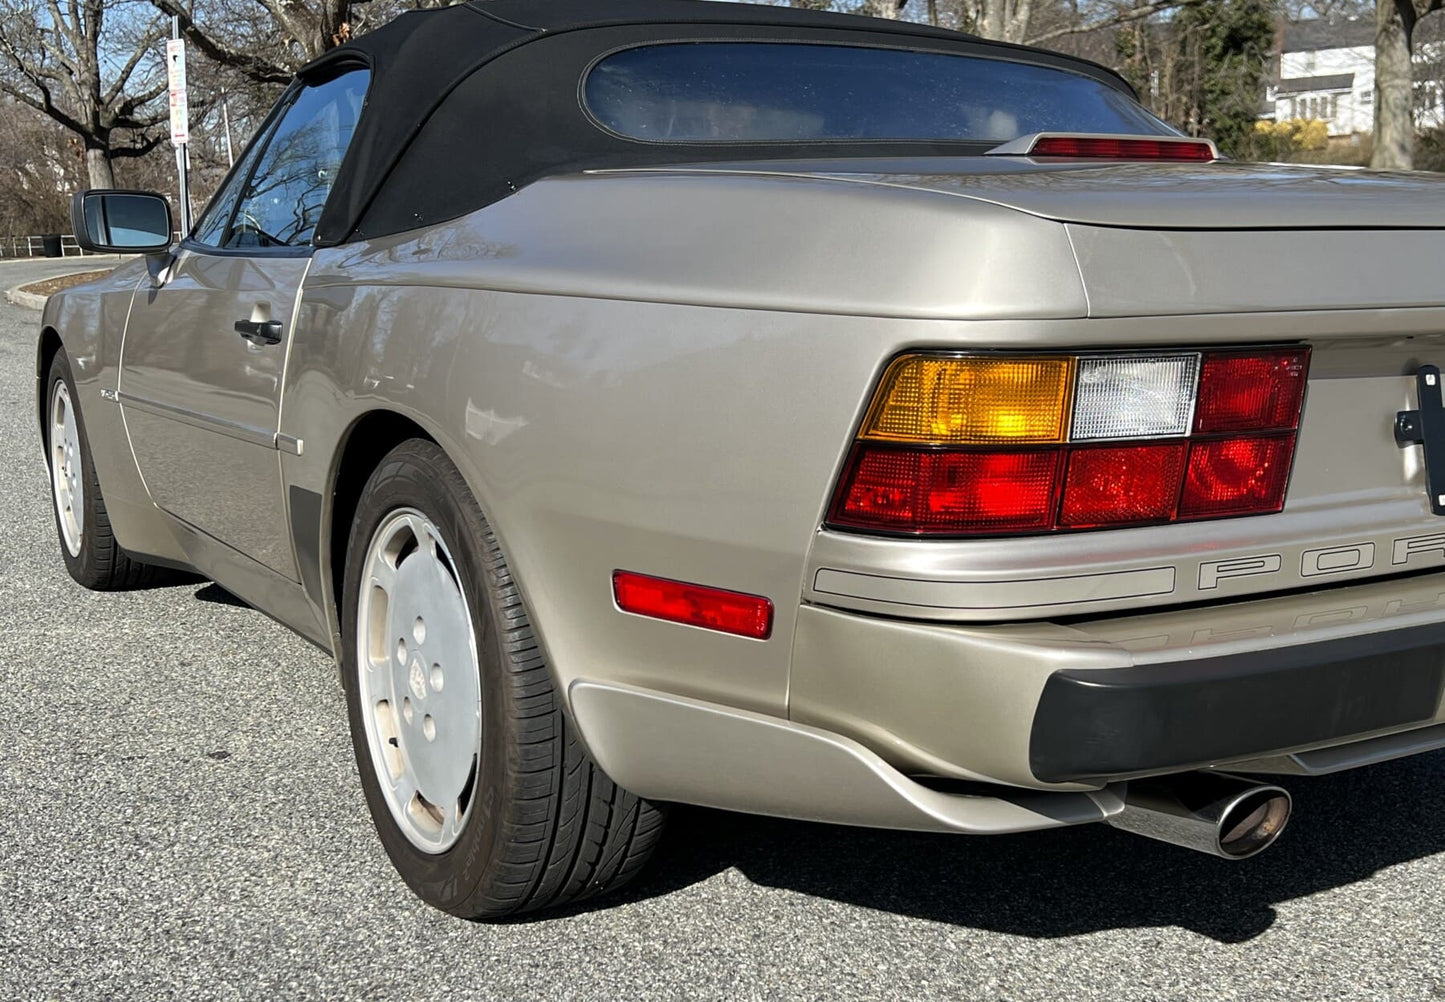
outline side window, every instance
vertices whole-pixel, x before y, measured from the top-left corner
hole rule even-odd
[[[352,70],[317,86],[303,88],[275,128],[249,178],[223,246],[230,248],[258,248],[308,245],[358,121],[369,80],[368,70]]]
[[[246,149],[241,158],[232,169],[193,228],[190,240],[213,247],[221,246],[235,209],[255,162],[266,145],[273,128],[270,122]]]

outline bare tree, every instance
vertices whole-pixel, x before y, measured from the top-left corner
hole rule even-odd
[[[973,17],[978,33],[984,37],[1010,42],[1022,43],[1028,37],[1034,0],[978,0]]]
[[[302,3],[285,0],[258,0],[252,3],[234,3],[229,0],[202,0],[183,3],[179,0],[149,0],[160,13],[177,18],[183,36],[211,61],[233,68],[257,82],[284,85],[298,67],[350,36],[349,15],[352,0],[308,0]]]
[[[1445,5],[1445,0],[1376,0],[1376,54],[1374,132],[1374,143],[1371,166],[1378,169],[1410,169],[1413,165],[1414,129],[1413,100],[1413,35],[1419,19]]]
[[[908,0],[865,0],[860,12],[868,16],[890,19],[898,19]]]
[[[160,12],[177,18],[184,37],[212,62],[235,69],[254,81],[270,84],[287,83],[296,68],[363,32],[379,26],[405,10],[445,7],[458,0],[148,0]]]
[[[161,126],[168,119],[168,108],[160,98],[167,90],[157,48],[165,32],[159,18],[137,16],[148,8],[122,0],[0,0],[0,91],[57,121],[82,143],[91,187],[114,187],[113,159],[143,157],[167,137]]]
[[[1067,37],[1103,32],[1149,21],[1159,15],[1196,5],[1203,0],[1072,0],[1065,4],[1045,5],[1036,0],[964,0],[973,5],[972,22],[978,35],[1005,41],[1047,46]]]
[[[84,184],[84,167],[74,139],[54,121],[28,106],[7,98],[0,98],[0,161],[8,168],[0,173],[0,236],[63,232],[68,226],[68,200],[65,193]]]
[[[1158,15],[1197,5],[1204,0],[1142,0],[1142,2],[1120,3],[1107,2],[1090,4],[1087,9],[1077,10],[1077,16],[1056,27],[1026,35],[1027,44],[1045,46],[1062,38],[1143,24]]]
[[[1329,21],[1352,20],[1368,16],[1373,11],[1373,3],[1369,0],[1282,0],[1281,9],[1288,21],[1298,21],[1314,19]]]

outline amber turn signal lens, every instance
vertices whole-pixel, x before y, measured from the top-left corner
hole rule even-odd
[[[862,439],[903,443],[948,445],[1054,443],[1065,438],[1074,359],[1051,357],[1014,358],[905,356],[897,360],[886,373],[860,435]]]

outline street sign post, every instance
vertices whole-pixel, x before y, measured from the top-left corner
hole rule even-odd
[[[188,233],[191,227],[191,211],[188,187],[188,164],[187,145],[189,141],[188,102],[184,43],[179,34],[179,19],[173,16],[172,23],[173,38],[166,42],[166,59],[168,83],[171,133],[171,139],[176,149],[182,234]]]

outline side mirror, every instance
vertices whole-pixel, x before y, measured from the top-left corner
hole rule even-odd
[[[153,192],[106,190],[85,190],[73,196],[71,207],[72,226],[79,246],[85,250],[104,253],[155,253],[165,251],[171,244],[171,215],[168,201],[161,195]]]

